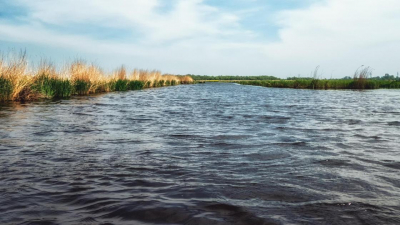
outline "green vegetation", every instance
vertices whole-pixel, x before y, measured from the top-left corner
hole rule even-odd
[[[145,82],[143,81],[133,80],[135,81],[130,81],[128,84],[128,89],[131,90],[139,90],[144,88]]]
[[[265,76],[267,75],[259,76],[216,76],[198,75],[189,75],[196,81],[230,81],[249,80],[280,80],[279,78],[272,76]]]
[[[69,80],[59,79],[43,74],[38,76],[31,87],[31,91],[32,90],[46,98],[63,98],[71,96],[72,93],[74,88],[70,81]]]
[[[372,80],[377,80],[392,81],[400,81],[400,77],[397,75],[398,76],[390,75],[386,73],[385,75],[380,77],[381,76],[372,77],[368,78]],[[353,79],[350,77],[346,77],[343,79]]]
[[[128,89],[128,85],[129,81],[125,79],[120,79],[116,81],[115,84],[115,91],[127,91]]]
[[[245,85],[251,85],[267,87],[286,88],[313,89],[325,89],[323,90],[332,89],[367,89],[390,88],[400,88],[400,80],[399,76],[395,77],[394,75],[385,74],[385,76],[379,77],[371,77],[372,71],[371,67],[361,67],[357,69],[352,78],[347,76],[341,79],[318,79],[318,74],[319,66],[317,66],[314,71],[312,77],[289,77],[286,79],[282,79],[272,76],[205,76],[191,75],[196,82],[233,82]]]
[[[77,95],[84,95],[89,92],[90,86],[90,81],[80,80],[82,79],[78,79],[73,82],[74,92]]]
[[[236,83],[247,85],[251,85],[267,87],[288,88],[311,89],[365,89],[393,88],[400,88],[400,81],[373,80],[371,79],[362,80],[358,79],[347,80],[343,79],[298,79],[294,80],[287,80],[265,81],[240,81]]]
[[[11,81],[2,77],[0,77],[0,101],[3,101],[9,99],[12,93],[12,85]]]

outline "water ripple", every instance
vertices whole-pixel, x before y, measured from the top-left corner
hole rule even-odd
[[[0,106],[0,224],[270,224],[400,224],[400,156],[398,148],[400,144],[400,92],[395,90],[351,91],[322,91],[266,88],[219,83],[181,86],[73,98],[68,100],[35,102],[22,104],[12,103]]]

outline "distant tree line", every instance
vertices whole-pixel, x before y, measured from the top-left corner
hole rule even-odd
[[[400,81],[400,78],[397,74],[396,78],[394,75],[390,75],[386,73],[384,76],[380,77],[379,76],[375,77],[371,77],[370,79],[379,80],[393,80]]]
[[[400,77],[397,75],[398,76],[390,75],[387,73],[383,76],[379,76],[371,77],[367,78],[373,80],[377,80],[394,81],[400,81]],[[353,79],[353,77],[347,76],[342,79],[347,80]]]
[[[398,76],[390,75],[386,73],[384,76],[383,76],[368,77],[368,79],[372,80],[376,80],[393,81],[400,81],[400,77]],[[316,78],[311,77],[298,77],[292,76],[294,77],[288,77],[287,80],[312,80]],[[346,76],[345,77],[336,79],[329,79],[332,80],[350,80],[354,79],[354,77]]]
[[[310,77],[298,77],[292,76],[294,77],[288,77],[287,80],[311,80],[315,78]]]
[[[187,74],[190,76],[195,80],[199,81],[200,80],[205,80],[203,81],[212,80],[221,80],[225,81],[230,80],[235,80],[240,81],[245,80],[249,81],[256,80],[280,80],[282,79],[274,76],[261,75],[259,76],[236,76],[230,75],[232,76],[224,75],[217,76],[199,75],[195,75]],[[386,74],[383,76],[370,77],[367,79],[375,80],[396,81],[400,81],[400,78],[397,74],[397,76]],[[298,77],[292,76],[294,77],[287,77],[286,81],[287,80],[312,80],[316,78],[311,77]],[[350,80],[355,78],[353,77],[347,76],[342,78],[336,79],[331,79],[334,80],[339,80],[341,79],[346,80]]]

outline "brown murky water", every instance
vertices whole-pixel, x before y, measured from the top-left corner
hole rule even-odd
[[[384,224],[400,224],[400,90],[350,91],[321,91],[267,88],[216,83],[172,87],[75,98],[64,100],[5,105],[0,106],[0,224]]]

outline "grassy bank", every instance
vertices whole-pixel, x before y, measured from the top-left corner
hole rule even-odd
[[[251,85],[267,87],[286,88],[313,89],[375,89],[384,88],[388,89],[395,88],[400,88],[400,78],[393,75],[386,74],[382,77],[372,77],[372,68],[361,66],[355,72],[352,78],[347,76],[342,79],[318,79],[319,75],[319,65],[315,69],[312,77],[290,77],[286,79],[282,79],[272,76],[207,76],[191,75],[196,82],[202,83],[207,82],[232,82],[247,85]]]
[[[380,80],[366,79],[357,77],[349,80],[347,79],[307,79],[285,80],[263,81],[240,81],[235,83],[246,85],[251,85],[267,87],[288,88],[313,89],[363,89],[396,88],[400,88],[400,81]]]
[[[217,76],[197,75],[189,75],[196,81],[205,81],[209,82],[222,81],[238,81],[257,80],[279,80],[279,78],[272,76],[268,76],[264,75],[260,76],[224,76],[226,75]]]
[[[35,69],[28,67],[27,59],[25,53],[18,54],[20,55],[6,58],[0,58],[0,101],[20,101],[33,100],[43,98],[66,98],[75,95],[87,95],[97,93],[118,91],[137,90],[147,88],[168,86],[193,83],[193,79],[189,76],[180,76],[168,74],[162,74],[160,71],[136,70],[129,72],[122,66],[113,72],[108,74],[95,65],[85,63],[84,61],[76,61],[70,64],[65,65],[63,69],[57,69],[53,64],[42,61]]]

